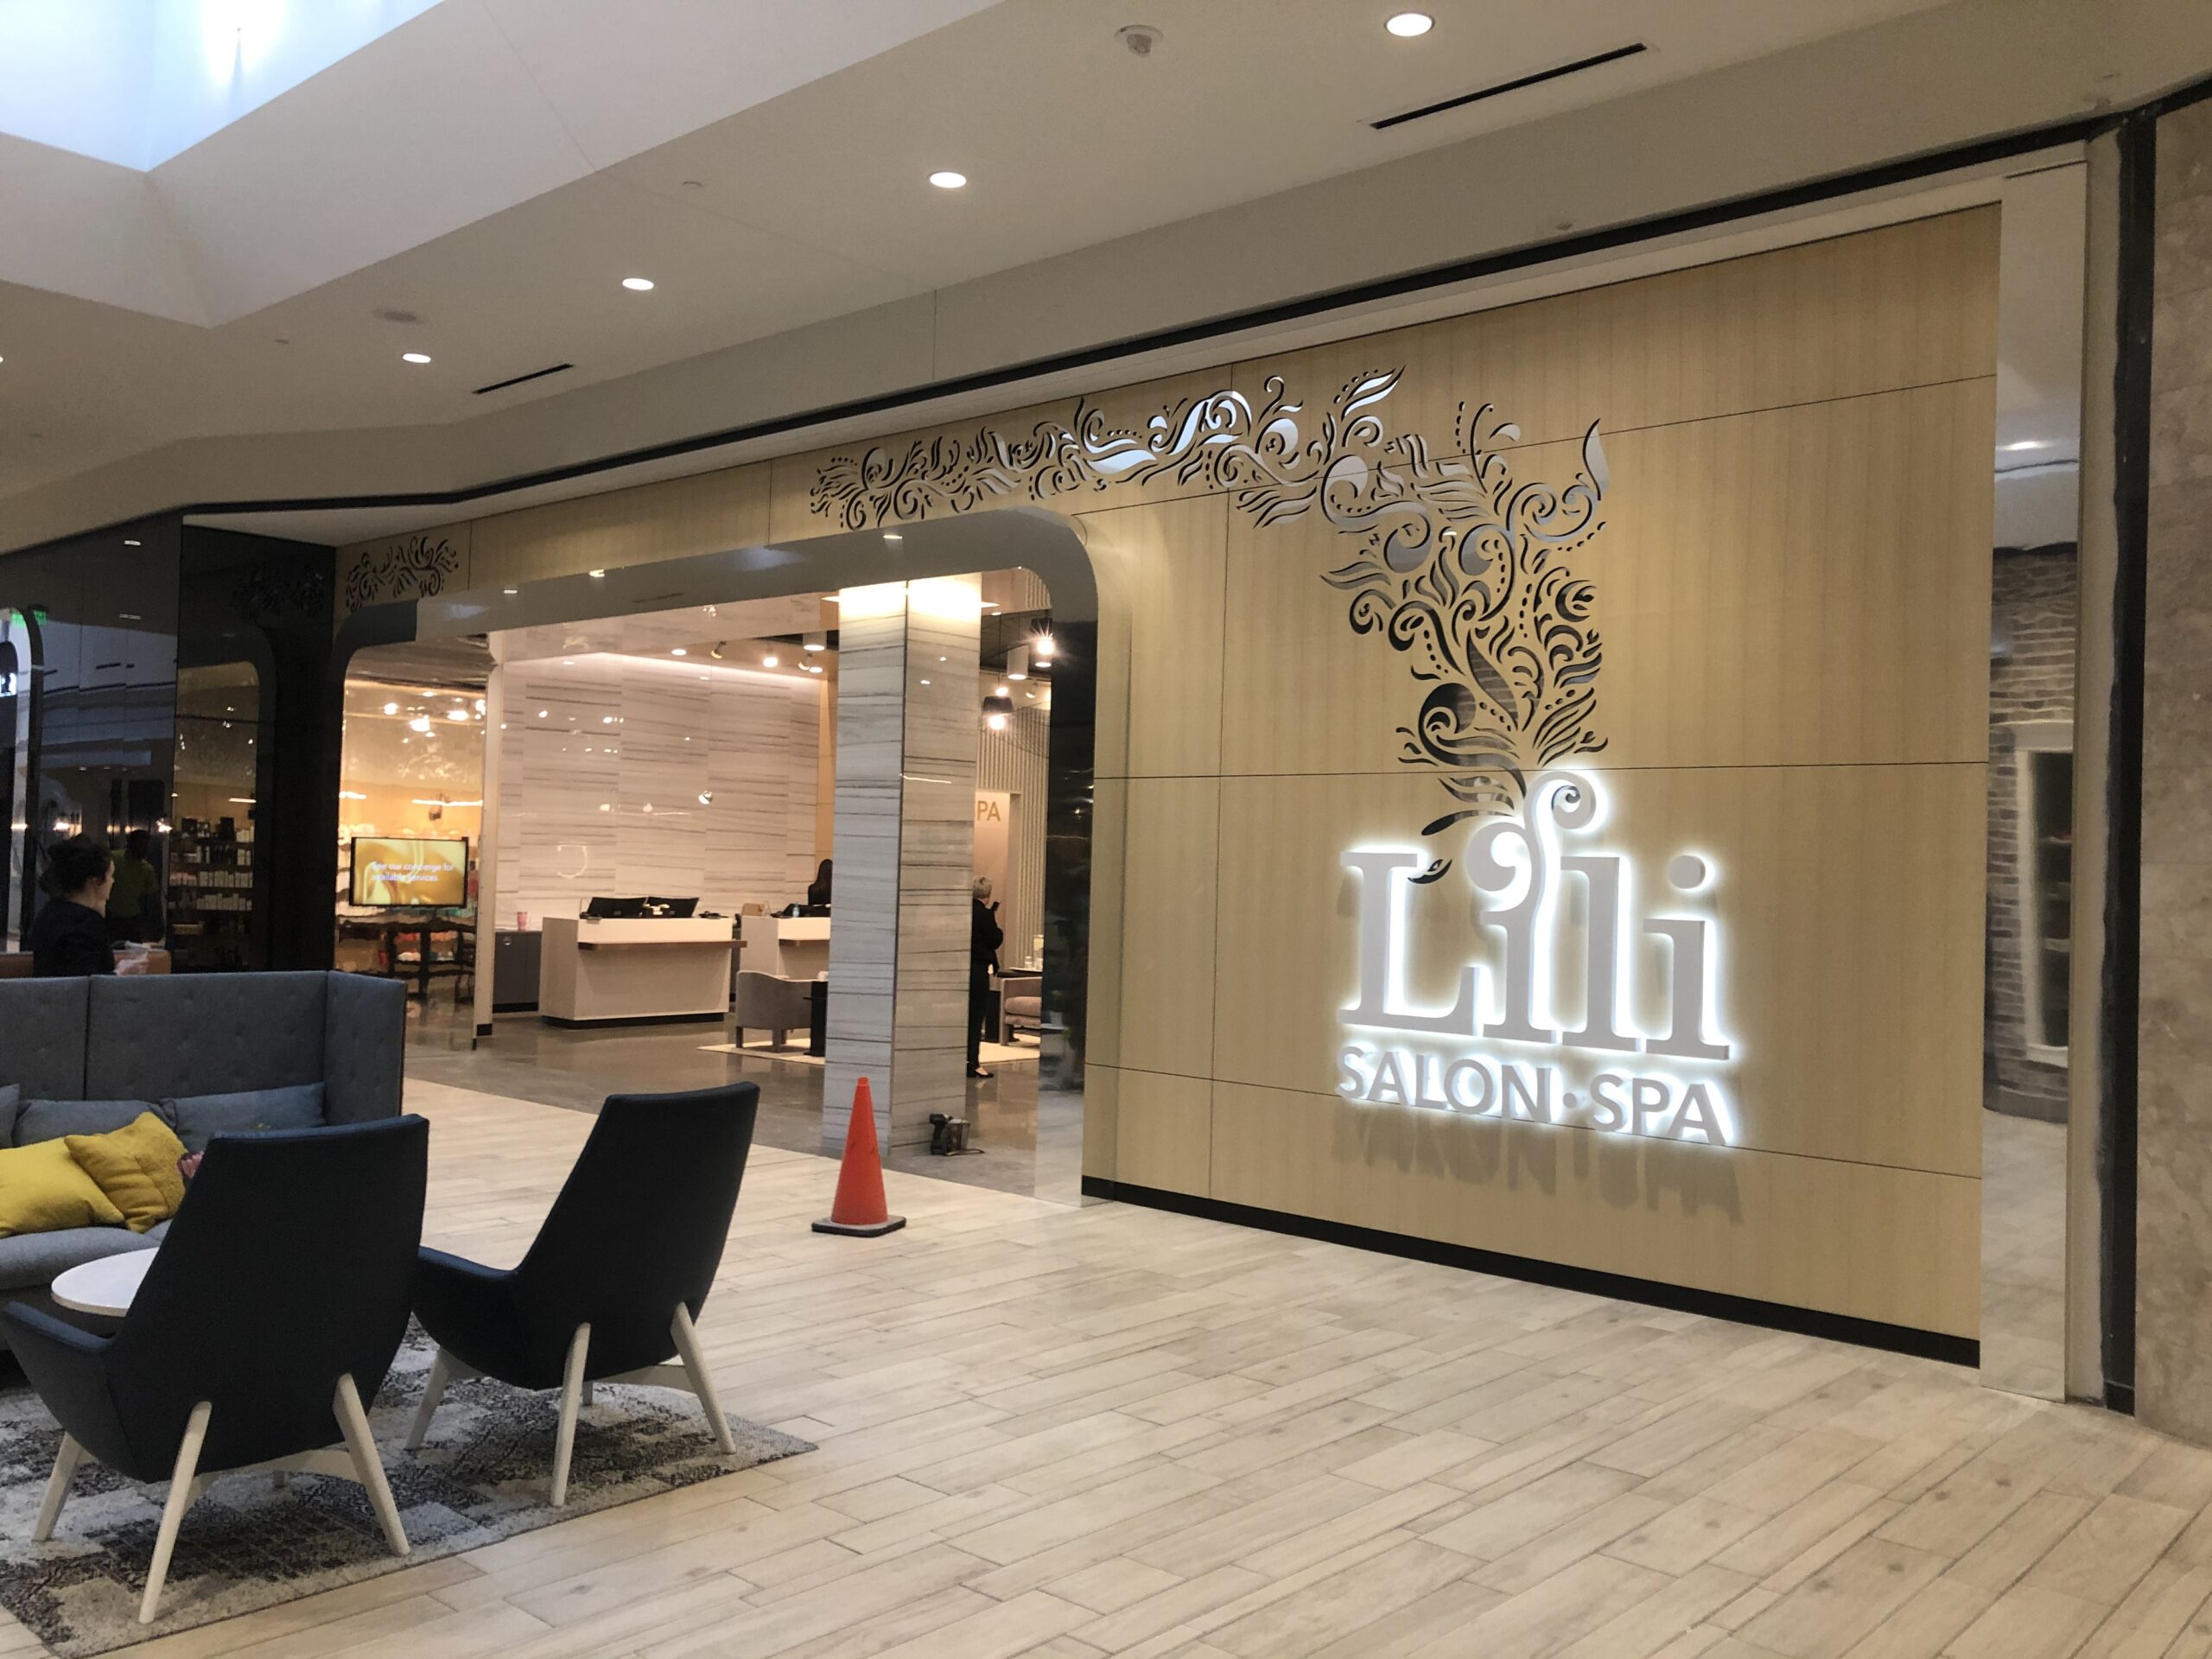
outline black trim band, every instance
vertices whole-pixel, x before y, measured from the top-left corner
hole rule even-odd
[[[1380,131],[1577,73],[1647,52],[1648,47],[1640,41],[1577,60],[1495,84],[1370,123],[1371,129]]]
[[[2107,1405],[2132,1411],[2136,1357],[2139,1028],[2141,933],[2142,797],[2151,430],[2152,336],[2157,231],[2155,116],[2139,112],[2125,118],[2118,127],[2119,181],[2115,362],[2113,385],[2113,518],[2116,565],[2113,607],[2113,680],[2107,737],[2106,938],[2100,999],[2101,1077],[2100,1096],[2101,1367]]]
[[[1521,1281],[1972,1367],[1979,1365],[1980,1344],[1975,1339],[1596,1270],[1086,1176],[1080,1185],[1084,1195]]]

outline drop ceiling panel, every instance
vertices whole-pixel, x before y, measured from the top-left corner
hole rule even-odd
[[[1541,0],[1430,0],[1438,26],[1420,40],[1399,40],[1338,0],[1155,0],[1142,15],[1164,37],[1148,57],[1133,57],[1115,38],[1116,16],[1061,0],[1014,0],[623,163],[613,171],[667,194],[696,179],[704,206],[858,257],[888,259],[934,287],[951,283],[1698,73],[1789,43],[1928,8],[1933,0],[1589,0],[1572,7]],[[1639,56],[1379,134],[1373,119],[1638,41],[1652,48]],[[923,181],[941,167],[967,175],[965,190],[933,191]]]
[[[472,0],[448,0],[154,170],[151,176],[190,247],[211,321],[242,315],[578,179],[590,168],[486,12]]]
[[[479,0],[594,167],[607,166],[994,5],[995,0],[623,0],[616,27],[605,0]]]
[[[296,340],[344,340],[353,365],[341,420],[462,419],[496,405],[469,395],[471,389],[564,361],[576,368],[542,384],[548,393],[696,353],[703,345],[741,342],[913,293],[910,281],[605,179],[594,177],[541,198],[474,230],[437,241],[270,310],[257,322]],[[395,327],[372,314],[395,305],[421,314],[421,325]],[[435,359],[428,368],[409,369],[397,359],[404,349],[421,349]],[[620,284],[629,275],[645,275],[658,284],[651,293],[630,293]],[[493,396],[508,402],[536,392],[521,388]]]

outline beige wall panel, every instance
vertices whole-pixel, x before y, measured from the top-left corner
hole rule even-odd
[[[1079,481],[1051,463],[1053,451],[1074,415],[1079,400],[1069,397],[978,419],[851,442],[772,461],[771,536],[779,541],[925,518],[938,519],[959,512],[1039,503],[1068,513],[1204,494],[1205,483],[1165,475],[1141,484]],[[1225,367],[1091,393],[1081,402],[1098,415],[1097,427],[1144,433],[1154,415],[1227,387]],[[825,473],[855,482],[855,493],[818,499],[813,492]]]
[[[1082,1174],[1085,1179],[1113,1181],[1117,1179],[1117,1141],[1122,1073],[1117,1069],[1092,1059],[1085,1065],[1081,1097],[1083,1144]]]
[[[480,587],[677,558],[759,544],[767,540],[768,465],[756,464],[495,515],[475,522],[472,583]]]
[[[1270,376],[1282,377],[1289,398],[1318,413],[1344,387],[1366,374],[1406,369],[1405,379],[1378,412],[1391,435],[1420,434],[1431,454],[1455,454],[1460,415],[1487,403],[1530,444],[1579,437],[1595,419],[1610,433],[1994,374],[1998,217],[1994,206],[1467,315],[1236,365],[1236,385],[1252,401],[1265,401]]]
[[[1220,772],[1224,571],[1229,513],[1226,499],[1217,496],[1085,514],[1080,523],[1099,582],[1101,601],[1096,692],[1099,716],[1095,766],[1098,776],[1179,776]]]
[[[1119,896],[1121,923],[1117,1026],[1109,1060],[1124,1068],[1203,1078],[1211,1075],[1213,1051],[1216,963],[1214,916],[1221,783],[1210,779],[1129,779],[1113,792],[1127,803]],[[1094,945],[1092,976],[1095,1029],[1099,962]],[[1094,912],[1099,906],[1099,890],[1094,885]]]
[[[1610,805],[1602,831],[1567,846],[1626,853],[1634,862],[1631,915],[1681,913],[1661,874],[1675,852],[1696,850],[1719,870],[1711,905],[1719,939],[1719,1028],[1739,1050],[1726,1084],[1745,1147],[1966,1175],[1979,1173],[1984,768],[1958,766],[1708,769],[1597,773]],[[1227,779],[1223,785],[1215,1077],[1326,1095],[1335,1088],[1335,1052],[1343,1040],[1524,1060],[1558,1053],[1464,1039],[1342,1033],[1336,1013],[1357,1001],[1359,879],[1342,870],[1341,852],[1357,846],[1408,846],[1446,798],[1419,776],[1394,774],[1352,779]],[[1497,933],[1473,925],[1464,827],[1443,833],[1422,852],[1453,857],[1453,869],[1409,896],[1407,993],[1414,1007],[1447,1006],[1463,963],[1496,960]],[[1632,991],[1646,1031],[1664,1024],[1668,953],[1656,941],[1641,944]],[[1560,927],[1561,1019],[1580,1023],[1580,928]],[[1562,916],[1580,913],[1581,885],[1561,882]],[[1637,1070],[1632,1055],[1593,1069]]]
[[[1352,1105],[1334,1097],[1220,1083],[1213,1089],[1212,1198],[1480,1249],[1972,1338],[1978,1329],[1980,1179],[1745,1151],[1720,1154],[1709,1148]]]
[[[1605,766],[1713,766],[1979,760],[1986,749],[1993,382],[1985,379],[1610,435],[1604,530],[1563,557],[1567,569],[1592,584],[1602,659],[1590,728]],[[1382,634],[1354,632],[1345,595],[1323,581],[1357,545],[1315,516],[1262,529],[1235,512],[1230,517],[1223,768],[1231,774],[1366,771],[1395,757],[1427,688]],[[1580,442],[1529,447],[1510,455],[1516,483],[1570,484],[1580,462]]]
[[[1098,779],[1093,791],[1090,858],[1090,932],[1087,965],[1086,1065],[1120,1065],[1124,949],[1124,864],[1128,836],[1128,785],[1120,779]],[[1098,1173],[1086,1162],[1086,1173]]]
[[[1116,1179],[1128,1184],[1203,1197],[1208,1195],[1211,1138],[1211,1084],[1208,1080],[1135,1071],[1122,1071],[1116,1073]],[[1087,1087],[1084,1109],[1090,1109]]]

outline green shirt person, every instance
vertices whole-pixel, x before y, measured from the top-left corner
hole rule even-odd
[[[159,873],[147,856],[150,840],[145,830],[133,830],[127,838],[124,849],[113,857],[113,881],[105,912],[112,935],[117,940],[150,944],[160,937]]]

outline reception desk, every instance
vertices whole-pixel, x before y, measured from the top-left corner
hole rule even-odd
[[[543,923],[538,1005],[541,1020],[557,1026],[579,1027],[722,1020],[728,1012],[731,983],[732,926],[728,918],[548,918]]]
[[[742,922],[746,943],[753,952],[742,963],[748,970],[771,973],[785,979],[813,979],[828,971],[830,919],[828,916],[772,917],[746,916]]]

